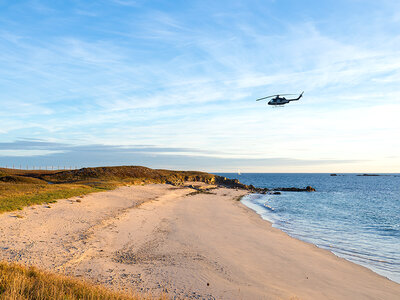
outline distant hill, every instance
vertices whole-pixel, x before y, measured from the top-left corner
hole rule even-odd
[[[175,171],[149,168],[140,166],[119,166],[117,167],[107,167],[85,168],[74,170],[63,171],[54,173],[41,174],[36,177],[50,182],[59,183],[67,183],[96,180],[111,181],[131,181],[135,183],[141,182],[146,183],[166,183],[179,184],[185,181],[200,181],[210,183],[215,183],[215,175],[203,172],[189,171]]]

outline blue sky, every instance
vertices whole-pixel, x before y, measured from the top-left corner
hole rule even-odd
[[[400,172],[400,1],[333,1],[132,1],[128,0],[70,1],[0,1],[0,166],[58,166],[142,165],[159,168],[254,172]],[[272,108],[254,99],[275,93],[299,93],[304,90],[304,98],[283,108]]]

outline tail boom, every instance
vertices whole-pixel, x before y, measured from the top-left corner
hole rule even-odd
[[[290,102],[293,101],[297,101],[301,98],[302,98],[304,91],[298,96],[300,97],[292,99],[286,99]]]

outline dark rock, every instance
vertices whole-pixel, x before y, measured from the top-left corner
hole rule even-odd
[[[294,192],[312,192],[316,190],[310,186],[305,187],[307,188],[300,188],[292,187],[286,188],[282,187],[278,188],[274,188],[273,191],[277,191]]]
[[[356,176],[380,176],[382,175],[374,174],[361,174],[363,175],[360,174]]]
[[[307,192],[312,192],[316,190],[312,187],[310,186],[307,186],[306,189]]]

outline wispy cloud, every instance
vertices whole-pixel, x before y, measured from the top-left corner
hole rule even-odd
[[[136,6],[138,5],[138,1],[132,0],[112,0],[110,1],[118,5],[127,6]]]
[[[377,10],[374,3],[366,3],[376,8],[367,15],[357,14],[357,9],[364,11],[357,3],[338,3],[355,11],[338,14],[328,0],[322,12],[316,7],[287,10],[277,2],[260,1],[225,3],[207,1],[157,7],[141,1],[114,0],[95,3],[80,1],[66,8],[38,0],[34,9],[41,17],[26,12],[21,16],[36,20],[30,28],[27,21],[17,23],[15,18],[26,7],[22,4],[10,7],[7,15],[0,15],[0,87],[2,91],[0,116],[2,124],[0,141],[9,142],[20,136],[43,138],[57,142],[116,146],[115,153],[119,153],[119,145],[135,145],[150,144],[161,149],[188,149],[190,155],[253,159],[276,159],[284,164],[280,157],[309,162],[315,159],[333,161],[377,160],[380,154],[390,156],[400,149],[391,139],[399,130],[396,120],[399,112],[400,50],[396,14],[391,1],[384,2]],[[265,95],[285,92],[296,93],[305,90],[305,97],[299,102],[280,110],[268,109],[254,99]],[[201,149],[209,152],[200,154],[189,149]],[[399,160],[393,159],[393,165],[399,165]]]

